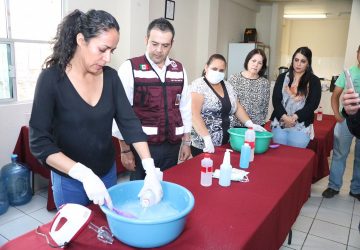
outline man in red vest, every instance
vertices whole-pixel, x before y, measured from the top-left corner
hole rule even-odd
[[[181,63],[167,56],[172,48],[175,31],[173,25],[167,20],[163,18],[159,18],[154,20],[149,24],[146,37],[145,36],[146,51],[145,55],[132,58],[124,62],[120,67],[118,72],[128,98],[136,114],[141,121],[143,130],[148,136],[148,142],[151,154],[157,167],[163,171],[177,164],[178,160],[183,161],[189,158],[191,154],[190,150],[191,112],[191,97],[189,94],[188,82],[186,72]],[[116,132],[113,134],[120,139],[121,155],[122,163],[131,173],[130,180],[144,179],[145,175],[144,169],[142,168],[141,161],[135,150],[123,141],[120,133]]]

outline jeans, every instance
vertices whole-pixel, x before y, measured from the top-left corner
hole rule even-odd
[[[283,129],[279,127],[275,127],[277,128],[272,128],[273,137],[273,141],[276,143],[302,148],[306,148],[310,140],[310,136],[305,133],[304,132],[293,129]]]
[[[74,203],[86,206],[90,204],[90,200],[88,198],[81,182],[72,178],[67,177],[60,175],[53,171],[51,171],[52,190],[53,190],[54,201],[57,209],[62,205],[68,203]],[[100,178],[104,183],[107,189],[109,188],[117,183],[116,167],[115,162],[112,167],[108,173]]]
[[[329,182],[328,187],[338,191],[341,189],[343,182],[343,175],[345,170],[346,164],[346,160],[349,153],[352,141],[354,137],[349,131],[345,119],[342,123],[337,122],[334,131],[334,140],[332,160],[330,170]],[[356,138],[355,145],[353,172],[353,176],[351,182],[350,189],[352,193],[356,194],[360,194],[360,147],[359,140]]]

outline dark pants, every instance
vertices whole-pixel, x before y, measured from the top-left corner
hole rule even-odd
[[[161,144],[149,144],[150,153],[152,158],[154,159],[155,167],[160,168],[161,172],[173,166],[177,165],[178,161],[178,157],[181,143],[176,144],[172,144],[165,142]],[[131,172],[130,180],[141,180],[145,178],[145,172],[142,165],[141,160],[138,154],[133,150],[135,158],[135,162],[136,166],[135,171]]]
[[[194,157],[204,152],[202,151],[204,150],[195,147],[193,146],[191,146],[191,153],[193,157]]]

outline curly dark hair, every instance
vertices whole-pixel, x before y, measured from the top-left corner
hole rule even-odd
[[[56,35],[53,41],[53,53],[45,61],[43,66],[47,68],[54,65],[58,65],[61,71],[65,74],[65,70],[73,56],[77,47],[76,37],[80,32],[84,37],[85,41],[88,42],[92,38],[96,37],[103,32],[114,28],[119,32],[120,28],[115,18],[110,14],[101,10],[90,10],[85,13],[77,9],[66,16],[58,26]]]

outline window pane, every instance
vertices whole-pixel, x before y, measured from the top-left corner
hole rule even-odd
[[[8,44],[0,44],[0,99],[8,99],[13,97],[12,93],[13,93],[11,86],[12,86],[12,81],[10,81],[9,73],[9,65],[11,61],[10,51],[10,45]]]
[[[30,1],[18,0],[9,0],[11,17],[10,18],[11,30],[11,38],[24,39],[42,40],[49,41],[53,39],[56,33],[57,26],[61,20],[61,0],[34,0]]]
[[[3,38],[7,38],[6,25],[5,10],[4,1],[0,1],[0,37]]]
[[[17,90],[17,96],[19,101],[29,100],[33,99],[36,82],[41,70],[43,64],[45,60],[52,52],[50,44],[24,43],[15,43],[15,52],[16,50],[15,59],[16,74]]]

